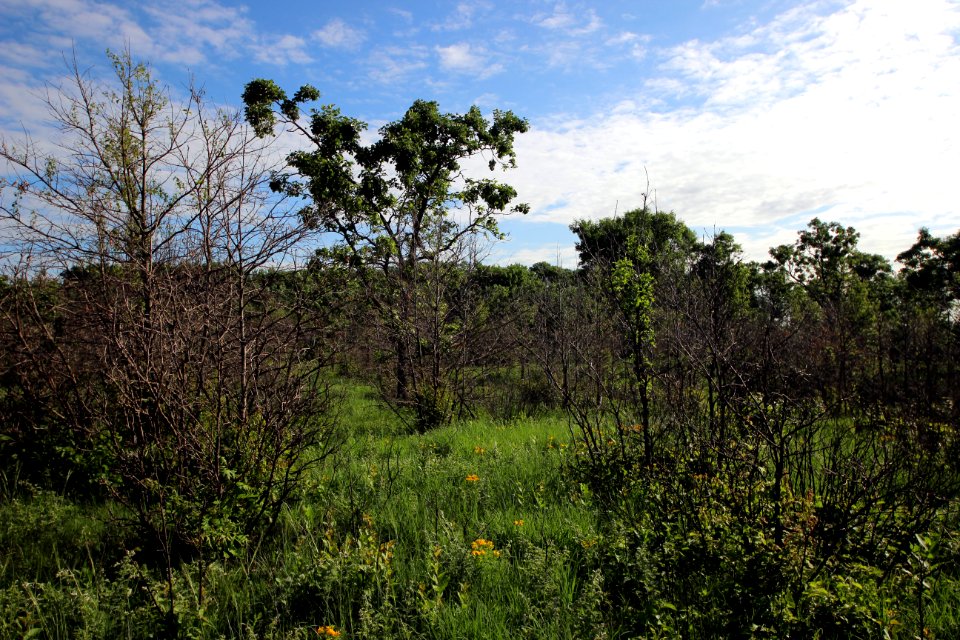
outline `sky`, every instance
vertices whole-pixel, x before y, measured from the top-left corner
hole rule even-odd
[[[960,0],[606,0],[602,2],[495,0],[452,1],[328,0],[271,2],[224,0],[0,0],[0,136],[50,135],[42,101],[45,89],[61,82],[71,55],[94,75],[110,73],[105,51],[129,49],[177,96],[192,79],[218,104],[239,107],[244,84],[255,78],[271,78],[290,93],[306,82],[321,90],[322,100],[376,128],[400,117],[415,99],[437,100],[442,111],[460,113],[475,104],[489,115],[493,109],[510,110],[529,121],[531,130],[516,139],[517,168],[497,177],[513,185],[531,213],[500,222],[510,239],[491,247],[488,261],[576,265],[572,221],[608,217],[642,205],[645,196],[661,210],[672,211],[705,240],[723,229],[735,235],[748,259],[763,260],[771,246],[791,242],[814,216],[858,229],[862,249],[892,258],[912,244],[921,225],[941,236],[958,232],[960,221]]]

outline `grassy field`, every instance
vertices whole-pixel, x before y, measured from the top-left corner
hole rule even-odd
[[[242,557],[222,559],[205,570],[202,587],[197,566],[182,568],[174,589],[180,623],[194,637],[317,637],[318,633],[348,637],[425,637],[448,638],[581,637],[586,627],[595,627],[600,579],[585,572],[597,535],[593,518],[578,487],[567,481],[571,437],[565,418],[554,416],[503,421],[477,419],[448,426],[423,435],[407,435],[397,417],[378,403],[374,390],[353,384],[336,388],[345,397],[340,412],[343,440],[337,453],[314,471],[301,501],[285,510],[272,541]],[[108,506],[74,504],[57,494],[18,486],[14,473],[4,476],[5,499],[0,506],[0,586],[0,637],[149,637],[159,623],[170,589],[124,549],[121,535],[111,527]]]
[[[336,454],[314,469],[298,500],[284,509],[272,535],[242,555],[183,565],[170,585],[139,556],[115,521],[111,504],[76,504],[62,492],[41,491],[17,480],[16,470],[6,470],[0,489],[0,638],[142,638],[179,636],[193,638],[479,638],[777,637],[786,628],[803,628],[790,621],[800,611],[815,621],[814,637],[955,637],[960,627],[955,534],[917,541],[908,565],[888,579],[873,568],[853,565],[806,585],[799,597],[764,593],[763,571],[790,566],[789,549],[763,540],[764,522],[736,522],[729,510],[728,495],[699,475],[673,486],[646,486],[647,495],[667,506],[682,497],[681,485],[702,497],[701,528],[685,528],[669,509],[658,511],[636,501],[629,516],[611,514],[591,494],[568,422],[560,413],[508,420],[475,419],[452,424],[421,435],[409,433],[395,414],[381,406],[373,389],[353,383],[339,385],[341,438]],[[780,627],[743,624],[743,620],[776,620]],[[164,617],[173,596],[176,622]]]

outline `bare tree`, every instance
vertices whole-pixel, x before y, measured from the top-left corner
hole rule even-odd
[[[38,420],[55,425],[71,458],[131,514],[137,541],[165,571],[171,590],[167,614],[173,616],[172,575],[179,561],[196,559],[201,575],[210,556],[237,550],[273,520],[307,468],[328,453],[334,442],[321,372],[326,352],[324,330],[308,307],[307,293],[292,272],[282,293],[263,272],[292,267],[312,234],[291,207],[268,190],[272,151],[248,131],[239,114],[209,108],[200,91],[191,88],[188,100],[176,102],[151,77],[148,68],[123,55],[111,55],[116,78],[109,85],[93,81],[73,63],[71,84],[49,93],[46,104],[61,129],[60,146],[50,154],[29,139],[15,146],[4,139],[0,154],[6,165],[0,211],[8,283],[2,305],[7,374],[14,375],[21,393],[43,407]],[[38,422],[21,421],[16,437],[28,441]]]

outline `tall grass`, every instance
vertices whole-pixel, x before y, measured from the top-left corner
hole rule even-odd
[[[52,493],[21,491],[0,503],[0,637],[101,638],[157,636],[175,628],[187,638],[318,638],[317,628],[356,638],[416,637],[451,638],[582,637],[588,627],[597,632],[602,622],[600,577],[590,572],[590,555],[597,536],[593,516],[566,472],[571,461],[568,422],[556,415],[504,421],[485,417],[455,424],[421,435],[407,434],[399,417],[379,404],[373,388],[343,382],[335,389],[343,398],[339,418],[346,437],[343,447],[305,483],[302,497],[283,511],[272,540],[240,557],[222,558],[203,568],[185,564],[176,575],[177,625],[162,617],[169,589],[109,525],[109,505],[76,505]]]
[[[180,566],[170,587],[112,523],[113,504],[76,504],[63,496],[19,483],[14,469],[6,472],[0,504],[0,638],[138,638],[179,636],[193,638],[606,638],[705,636],[713,610],[731,606],[716,594],[736,595],[738,584],[714,583],[732,576],[750,581],[752,562],[780,557],[769,541],[741,538],[764,530],[762,523],[735,523],[724,500],[729,496],[703,478],[674,471],[675,486],[647,486],[651,496],[668,505],[683,498],[680,487],[711,491],[716,512],[699,514],[712,529],[674,537],[675,521],[617,520],[592,501],[568,423],[563,416],[543,412],[535,418],[475,418],[419,435],[408,433],[404,420],[378,402],[375,389],[351,382],[339,382],[343,446],[307,479],[300,495],[281,512],[272,537],[243,554]],[[956,637],[960,630],[960,548],[956,513],[945,513],[934,537],[917,541],[907,572],[892,581],[873,583],[870,566],[853,575],[832,575],[805,588],[806,610],[827,612],[835,622],[838,607],[849,607],[861,619],[875,620],[876,637]],[[684,599],[702,603],[703,611],[685,612],[670,604],[678,594],[653,592],[624,596],[623,591],[681,583],[704,591]],[[694,566],[687,578],[669,575],[691,558],[728,558],[730,567]],[[172,587],[175,597],[175,621],[166,615]],[[635,607],[632,619],[617,608],[619,603]],[[754,547],[753,555],[737,556],[743,544]],[[797,603],[773,600],[793,611]],[[659,513],[638,505],[635,513]]]

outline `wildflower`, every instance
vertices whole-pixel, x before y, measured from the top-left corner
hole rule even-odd
[[[475,482],[479,480],[479,476],[476,474],[468,474],[465,479],[469,482]]]
[[[475,557],[486,556],[488,551],[492,553],[495,557],[500,557],[500,551],[494,551],[494,541],[478,538],[470,544],[472,549],[471,554]]]
[[[518,527],[522,527],[524,524],[524,520],[522,519],[518,519],[513,521],[513,524]]]
[[[334,626],[321,626],[316,629],[317,635],[325,637],[339,637],[341,634],[341,632],[335,630]]]
[[[474,449],[474,453],[478,455],[484,455],[486,451],[483,447],[479,446],[475,446]]]

